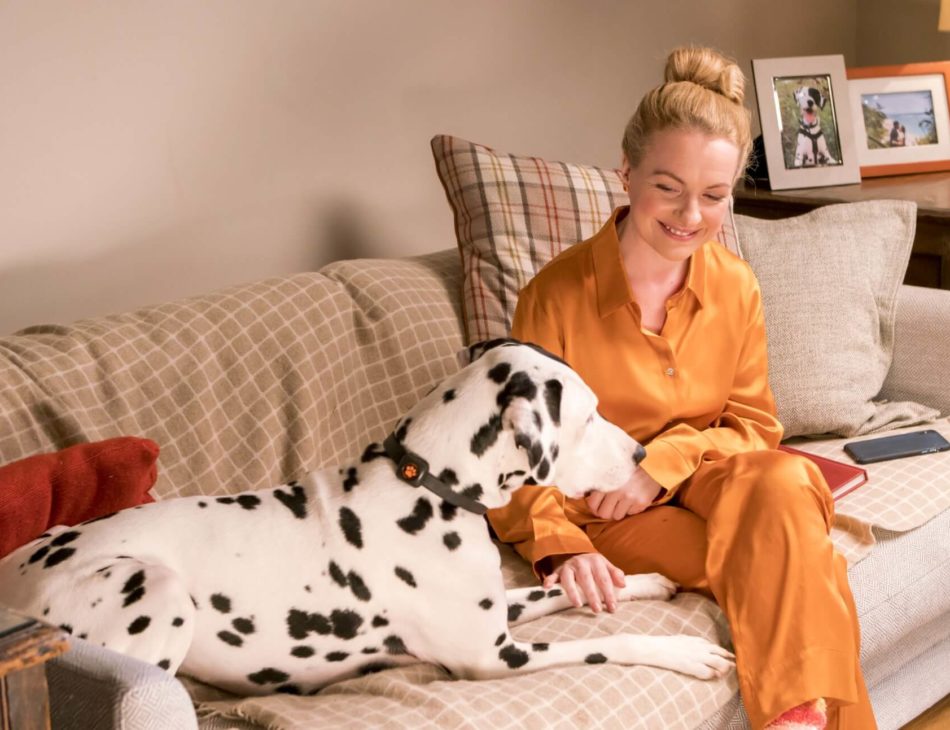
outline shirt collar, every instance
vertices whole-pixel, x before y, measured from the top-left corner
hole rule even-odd
[[[618,218],[629,213],[629,206],[621,206],[614,210],[609,219],[594,237],[591,245],[599,311],[600,317],[605,317],[618,309],[636,301],[629,287],[620,251],[620,246],[616,225]],[[692,255],[684,289],[691,291],[701,308],[705,287],[705,243]]]

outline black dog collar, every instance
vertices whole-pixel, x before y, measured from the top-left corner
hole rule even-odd
[[[484,515],[487,510],[485,506],[474,500],[452,491],[451,488],[430,473],[428,463],[418,455],[405,449],[400,442],[396,439],[394,434],[390,434],[384,442],[383,446],[386,453],[396,464],[396,474],[399,479],[414,487],[423,486],[447,502],[478,515]]]

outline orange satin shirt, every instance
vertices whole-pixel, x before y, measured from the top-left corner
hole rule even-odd
[[[639,308],[629,288],[615,223],[629,208],[618,208],[597,235],[566,250],[544,267],[519,294],[511,336],[538,344],[567,361],[599,396],[599,412],[644,445],[647,455],[640,466],[667,490],[655,503],[666,503],[703,462],[718,460],[739,452],[776,448],[782,436],[767,375],[766,335],[759,287],[750,266],[715,241],[705,243],[691,257],[685,285],[666,302],[667,318],[659,335],[641,328]],[[513,545],[533,566],[549,555],[596,552],[591,542],[606,521],[591,514],[583,499],[568,499],[553,487],[526,486],[516,492],[509,506],[488,512],[488,519],[500,539]]]

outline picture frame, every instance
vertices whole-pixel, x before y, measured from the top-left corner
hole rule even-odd
[[[950,61],[884,66],[847,68],[850,105],[855,129],[854,134],[862,178],[950,170]]]
[[[834,55],[760,59],[752,59],[753,75],[770,188],[777,190],[851,184],[860,183],[860,168],[854,142],[854,131],[843,55]]]

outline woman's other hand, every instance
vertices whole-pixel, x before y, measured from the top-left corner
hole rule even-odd
[[[619,520],[629,515],[638,514],[650,506],[659,494],[662,486],[651,477],[642,469],[637,469],[630,480],[624,485],[615,491],[605,492],[594,490],[586,499],[588,507],[594,515],[603,519],[614,520]]]
[[[552,558],[553,572],[546,576],[543,583],[545,589],[552,588],[555,584],[560,583],[566,595],[576,608],[588,603],[594,613],[599,613],[605,605],[607,612],[615,612],[617,604],[616,589],[625,586],[624,572],[612,564],[600,553],[591,553],[570,556],[556,556]]]

